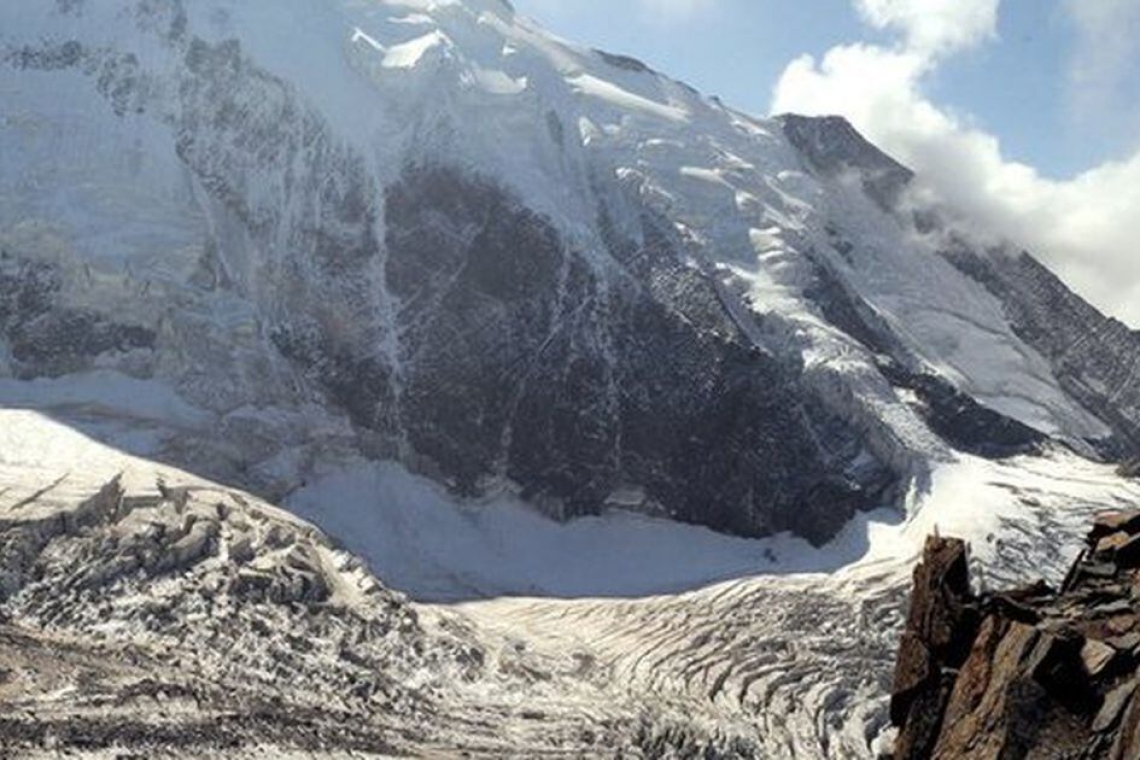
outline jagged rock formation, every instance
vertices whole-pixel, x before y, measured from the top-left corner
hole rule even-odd
[[[938,736],[941,715],[948,692],[953,683],[951,671],[965,660],[976,633],[978,615],[974,608],[969,582],[968,560],[965,543],[932,537],[927,543],[922,561],[915,569],[911,602],[906,625],[900,643],[891,699],[892,723],[906,727],[896,742],[896,756],[901,757],[926,757],[931,751],[930,739]]]
[[[934,537],[928,540],[921,564],[915,570],[910,610],[896,665],[890,716],[900,730],[894,749],[898,760],[969,758],[1100,758],[1126,760],[1140,756],[1140,605],[1135,594],[1140,574],[1140,512],[1113,512],[1099,515],[1087,539],[1087,544],[1059,591],[1041,583],[1008,592],[975,595],[970,589],[966,546],[962,541]]]

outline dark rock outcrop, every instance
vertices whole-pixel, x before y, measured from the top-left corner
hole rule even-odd
[[[1135,458],[1121,464],[1118,469],[1118,472],[1121,476],[1131,478],[1140,478],[1140,458]]]
[[[153,349],[157,334],[149,327],[112,321],[93,311],[66,306],[60,294],[62,282],[58,268],[46,263],[29,261],[5,249],[0,251],[0,337],[8,342],[14,369],[20,377],[55,376],[92,369],[100,356]]]
[[[1124,324],[1103,314],[1071,290],[1055,275],[1029,253],[1016,254],[1002,250],[984,256],[963,243],[941,252],[943,256],[958,269],[980,283],[1000,300],[1015,334],[1049,361],[1062,388],[1112,429],[1115,440],[1106,453],[1115,457],[1134,455],[1140,447],[1140,375],[1137,371],[1135,357],[1140,349],[1140,338]]]
[[[791,530],[817,544],[827,541],[860,509],[875,505],[897,476],[880,463],[858,473],[850,468],[864,451],[858,432],[799,383],[799,370],[751,346],[702,272],[685,265],[680,241],[648,213],[637,241],[609,235],[609,250],[592,254],[571,249],[549,221],[492,183],[437,166],[410,170],[387,194],[386,281],[401,305],[398,319],[402,392],[395,404],[399,424],[423,469],[463,493],[477,493],[483,479],[503,476],[521,485],[526,497],[565,517],[603,510],[611,494],[633,483],[644,491],[645,508],[682,520],[748,536]],[[372,405],[357,409],[356,423],[371,427],[387,403],[382,384]],[[366,399],[367,382],[356,380],[345,385],[358,408]]]
[[[1058,592],[1041,583],[1014,591],[977,596],[969,588],[966,545],[954,539],[930,538],[915,577],[910,613],[897,660],[891,718],[900,729],[894,752],[898,760],[972,758],[1096,758],[1123,760],[1140,756],[1140,602],[1136,597],[1140,575],[1140,512],[1100,515],[1089,534],[1087,545]]]
[[[885,209],[892,209],[914,176],[912,172],[865,139],[846,119],[840,116],[814,117],[787,114],[779,117],[786,137],[803,155],[812,168],[827,176],[836,176],[850,172],[857,172],[868,195]]]
[[[880,369],[885,377],[897,388],[904,388],[913,392],[920,404],[919,412],[932,430],[959,450],[991,458],[1000,458],[1033,452],[1048,440],[1047,436],[1031,427],[984,406],[971,396],[960,391],[942,377],[910,371],[896,364],[882,363]]]

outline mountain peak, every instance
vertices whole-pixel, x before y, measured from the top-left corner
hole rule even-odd
[[[862,173],[865,187],[869,194],[886,207],[892,207],[904,189],[913,180],[913,173],[863,137],[845,117],[837,115],[810,117],[793,114],[787,114],[777,117],[790,141],[806,156],[816,170],[830,176],[835,176],[854,170]]]

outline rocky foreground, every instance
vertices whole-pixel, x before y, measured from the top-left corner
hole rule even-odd
[[[927,540],[923,560],[915,570],[911,606],[897,661],[891,705],[891,719],[900,729],[894,756],[900,760],[924,758],[1106,758],[1126,760],[1140,755],[1140,512],[1112,512],[1098,516],[1087,538],[1087,545],[1058,591],[1042,582],[1007,592],[975,594],[971,589],[968,546],[960,540],[935,536]]]

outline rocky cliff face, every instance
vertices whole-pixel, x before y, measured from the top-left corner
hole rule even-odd
[[[970,589],[967,548],[960,540],[929,538],[921,563],[915,570],[910,609],[897,660],[891,705],[892,721],[901,728],[895,747],[895,758],[1109,758],[1123,760],[1140,756],[1140,609],[1135,598],[1140,574],[1140,512],[1113,512],[1099,516],[1088,536],[1086,546],[1059,591],[1040,583],[1012,591],[977,595]]]
[[[1021,338],[1050,361],[1056,377],[1068,393],[1110,425],[1115,435],[1115,441],[1107,442],[1110,456],[1133,456],[1140,447],[1140,373],[1133,358],[1140,346],[1136,332],[1117,320],[1106,317],[1067,288],[1060,279],[1027,252],[1003,251],[998,256],[984,257],[962,246],[952,246],[941,253],[965,273],[976,279],[1000,299],[1014,329]]]

